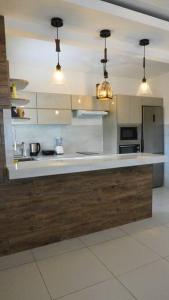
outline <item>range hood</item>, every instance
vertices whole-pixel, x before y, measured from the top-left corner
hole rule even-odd
[[[86,117],[97,117],[101,116],[99,117],[105,116],[109,113],[105,111],[96,111],[82,110],[78,110],[74,113],[76,113],[76,117],[80,118],[83,117],[81,118]]]

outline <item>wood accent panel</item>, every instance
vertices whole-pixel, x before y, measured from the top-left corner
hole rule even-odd
[[[9,65],[7,60],[6,59],[6,47],[5,34],[5,30],[4,17],[2,16],[0,16],[0,108],[9,108],[10,106],[10,102],[9,97],[10,93],[9,88]]]
[[[5,28],[4,23],[4,17],[2,16],[0,16],[0,60],[2,61],[6,61],[6,46],[5,33],[4,26]]]
[[[5,150],[4,131],[3,116],[3,111],[4,110],[0,109],[0,183],[2,183],[3,182],[5,178],[4,178],[5,176],[4,171],[6,167],[6,163]],[[1,196],[0,198],[0,206],[1,204]]]
[[[0,255],[7,254],[70,238],[116,226],[125,224],[134,221],[146,218],[151,217],[152,213],[152,166],[141,166],[139,167],[133,167],[81,173],[60,175],[22,180],[14,180],[0,185]]]
[[[3,114],[3,108],[10,108],[10,102],[9,97],[10,93],[9,88],[9,65],[7,60],[6,59],[6,51],[5,32],[4,17],[0,15],[0,183],[4,181],[6,179],[5,172],[6,168],[5,149],[4,135]]]

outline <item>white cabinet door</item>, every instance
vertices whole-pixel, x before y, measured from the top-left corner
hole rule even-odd
[[[29,101],[30,102],[23,107],[27,108],[36,108],[36,93],[32,92],[21,91],[17,91],[17,95],[19,98],[28,99]]]
[[[70,124],[72,119],[72,112],[69,110],[61,110],[43,109],[38,109],[38,124]]]
[[[141,101],[140,97],[132,96],[130,99],[130,118],[129,123],[132,124],[132,123],[135,124],[141,124],[142,122],[142,108]]]
[[[119,124],[128,124],[130,121],[130,97],[128,96],[118,96],[117,99],[117,119]]]
[[[127,95],[121,96],[122,95],[118,96],[117,97],[117,119],[119,124],[139,124],[141,123],[142,113],[141,102],[140,97],[134,96],[125,96]]]
[[[63,94],[41,93],[37,93],[37,108],[42,108],[55,109],[71,109],[71,96],[69,95]]]
[[[12,124],[17,125],[36,125],[37,123],[37,110],[35,109],[26,109],[28,108],[24,109],[25,113],[25,118],[29,118],[29,120],[25,120],[24,118],[24,120],[18,119],[12,119]]]
[[[79,110],[77,109],[88,110],[105,111],[109,111],[109,101],[103,101],[96,99],[96,97],[89,96],[73,95],[72,96],[72,110]]]

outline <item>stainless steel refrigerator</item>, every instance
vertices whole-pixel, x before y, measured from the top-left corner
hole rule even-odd
[[[164,152],[164,124],[163,107],[157,106],[143,106],[142,109],[142,152],[149,153],[159,154],[163,154]],[[153,187],[159,187],[163,185],[164,177],[164,165],[165,164],[161,163],[153,166]]]

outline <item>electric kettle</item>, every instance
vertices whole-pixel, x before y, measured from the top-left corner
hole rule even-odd
[[[31,143],[30,146],[30,156],[37,156],[39,153],[41,149],[40,144],[41,143]]]

